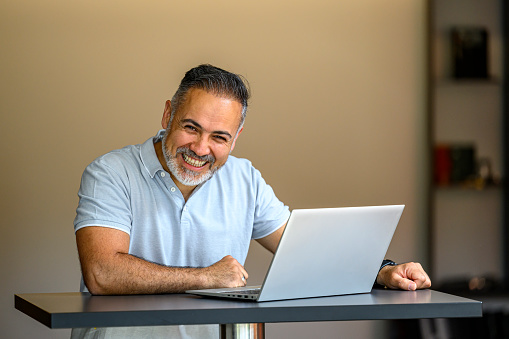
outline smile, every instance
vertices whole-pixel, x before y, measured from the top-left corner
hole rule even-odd
[[[199,168],[204,166],[207,162],[207,161],[198,160],[190,157],[188,155],[184,154],[182,154],[182,157],[185,162],[191,166]]]

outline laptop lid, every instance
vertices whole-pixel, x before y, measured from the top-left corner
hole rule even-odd
[[[370,292],[378,272],[404,208],[404,205],[353,207],[313,209],[297,209],[293,210],[267,273],[256,301],[268,301],[338,295]],[[227,289],[211,289],[186,291],[190,293],[208,296],[227,297],[230,292],[253,288],[251,285],[243,288]]]
[[[403,204],[391,206],[379,206],[315,209],[302,209],[293,211],[264,281],[258,301],[278,300],[361,293],[369,293],[371,290],[404,208]]]

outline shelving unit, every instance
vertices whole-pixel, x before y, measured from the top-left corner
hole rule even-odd
[[[430,175],[429,203],[430,207],[430,273],[436,286],[447,282],[465,280],[478,276],[492,278],[497,281],[505,280],[506,264],[506,230],[504,213],[506,184],[502,179],[506,160],[504,142],[506,135],[504,125],[504,74],[502,9],[503,0],[430,0],[430,76],[429,80],[430,140],[430,156],[433,164],[433,149],[437,144],[462,145],[474,145],[476,160],[489,159],[490,166],[497,183],[485,186],[463,185],[437,186]],[[482,27],[488,31],[488,78],[454,78],[450,32],[453,27]]]
[[[503,84],[502,88],[503,104],[503,117],[502,121],[503,127],[503,134],[502,138],[503,146],[503,167],[507,173],[509,166],[509,87],[507,83],[509,76],[509,61],[507,57],[504,57],[502,63]],[[505,290],[509,292],[509,180],[507,179],[502,182],[503,190],[503,206],[502,204],[504,222],[502,236],[503,244],[503,266],[504,272],[503,277]],[[502,24],[503,46],[509,46],[509,5],[503,0],[501,11],[503,19]],[[508,53],[507,49],[504,53]]]

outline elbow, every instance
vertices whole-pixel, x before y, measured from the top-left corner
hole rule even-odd
[[[113,285],[105,275],[101,273],[97,270],[89,270],[82,272],[85,285],[90,293],[93,295],[108,295],[115,294],[113,287]]]
[[[85,285],[90,293],[93,295],[108,295],[107,291],[100,286],[100,285],[95,282],[91,282],[90,280],[86,280],[85,278]]]

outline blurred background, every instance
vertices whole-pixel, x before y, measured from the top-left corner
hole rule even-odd
[[[252,89],[252,101],[244,129],[233,155],[250,159],[290,209],[389,204],[406,204],[406,208],[386,257],[399,262],[418,261],[434,275],[450,268],[438,266],[435,213],[434,185],[430,185],[432,167],[430,149],[437,138],[433,131],[434,100],[430,90],[430,42],[430,0],[374,0],[338,1],[327,0],[280,2],[262,0],[254,2],[229,0],[172,2],[166,1],[77,1],[3,0],[0,4],[0,136],[1,166],[0,287],[0,338],[68,338],[70,330],[50,330],[14,309],[14,293],[66,292],[79,290],[80,272],[73,229],[79,183],[84,167],[98,156],[125,145],[142,143],[158,131],[165,101],[172,96],[185,72],[198,64],[209,63],[246,76]],[[276,338],[380,338],[387,335],[387,325],[378,321],[289,324],[267,324],[266,336]],[[270,261],[270,255],[253,243],[246,265],[252,283],[261,282]],[[496,0],[485,14],[490,21],[499,9]],[[489,259],[500,254],[496,235],[492,236],[495,248]],[[490,273],[501,273],[501,260],[490,267]],[[494,60],[500,64],[501,40]],[[501,174],[501,160],[497,157],[496,170]],[[500,227],[498,218],[491,228]]]

